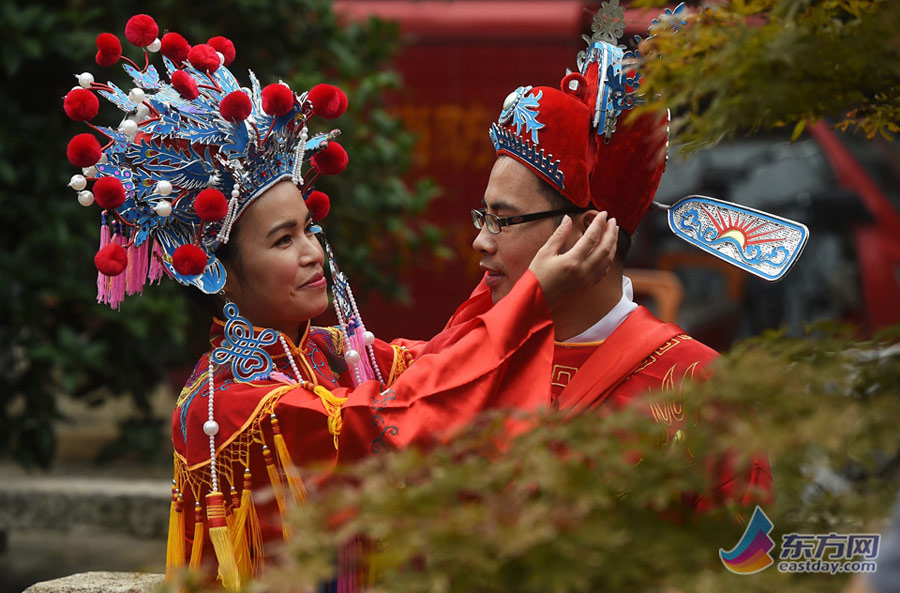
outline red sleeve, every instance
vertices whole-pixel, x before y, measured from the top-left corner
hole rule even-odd
[[[492,408],[511,408],[534,410],[548,403],[553,351],[553,325],[539,284],[532,273],[527,272],[500,303],[486,312],[440,333],[425,346],[416,361],[383,393],[375,381],[365,383],[354,389],[338,388],[331,393],[337,398],[348,398],[342,406],[338,456],[344,460],[357,458],[386,449],[427,443],[467,424],[482,411]],[[334,457],[333,439],[326,429],[321,401],[304,389],[296,388],[283,395],[276,408],[295,462],[302,465],[304,459],[320,459]]]

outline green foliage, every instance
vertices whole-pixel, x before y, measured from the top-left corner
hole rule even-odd
[[[731,503],[692,517],[681,502],[683,492],[709,492],[719,479],[705,470],[709,462],[729,456],[742,463],[752,451],[765,451],[771,460],[776,486],[776,503],[764,509],[776,526],[770,537],[779,543],[783,533],[860,533],[877,531],[898,491],[896,418],[900,417],[900,349],[890,341],[856,342],[843,332],[822,328],[816,336],[798,339],[775,333],[742,344],[714,363],[715,377],[700,384],[685,384],[679,392],[652,396],[651,401],[661,406],[677,400],[684,410],[683,438],[669,440],[675,425],[666,427],[651,420],[645,402],[610,414],[580,416],[569,421],[551,414],[538,417],[535,428],[512,439],[503,437],[510,419],[491,415],[444,446],[427,451],[409,450],[373,457],[333,478],[330,486],[311,493],[312,504],[296,509],[293,519],[294,537],[285,566],[267,572],[262,587],[268,591],[287,591],[332,576],[337,549],[352,536],[361,534],[380,544],[369,559],[377,574],[374,591],[434,592],[719,591],[840,591],[847,576],[780,574],[775,567],[751,576],[735,576],[722,567],[717,550],[733,548],[745,528],[733,519],[738,511],[749,512]]]
[[[647,106],[652,109],[671,107],[673,114],[672,133],[687,152],[704,148],[736,133],[791,125],[796,139],[807,122],[828,118],[840,128],[862,129],[871,140],[877,133],[890,140],[900,127],[900,4],[889,0],[726,0],[710,6],[692,8],[688,24],[676,33],[661,26],[640,49],[645,58],[642,87],[649,97],[659,97]],[[639,0],[635,6],[660,6],[659,0]]]
[[[384,109],[381,96],[400,82],[388,65],[398,42],[396,25],[372,19],[362,24],[339,24],[328,0],[238,1],[185,3],[167,0],[148,5],[108,0],[97,2],[31,3],[20,0],[1,0],[0,9],[5,34],[0,53],[5,92],[0,97],[0,223],[3,229],[0,259],[0,365],[0,447],[24,464],[49,465],[55,446],[52,424],[58,415],[54,399],[60,392],[98,402],[107,397],[132,397],[138,410],[131,426],[154,429],[159,421],[150,417],[149,394],[173,369],[192,364],[209,321],[192,318],[174,283],[146,288],[143,297],[126,300],[119,314],[95,303],[93,256],[99,236],[97,207],[81,208],[65,184],[76,171],[65,158],[66,141],[87,128],[65,118],[61,99],[75,83],[73,74],[88,70],[99,79],[128,84],[119,66],[107,70],[94,64],[94,37],[105,30],[118,34],[129,57],[139,58],[141,52],[124,41],[124,24],[133,13],[150,12],[164,30],[176,30],[194,44],[223,33],[235,42],[238,57],[230,69],[247,84],[247,69],[255,69],[264,85],[282,78],[298,90],[323,81],[343,86],[351,99],[348,113],[335,121],[351,159],[346,173],[318,184],[333,198],[327,229],[344,268],[358,285],[399,297],[403,290],[392,279],[407,261],[395,245],[408,243],[425,255],[440,238],[408,221],[407,214],[419,214],[435,191],[425,182],[410,190],[400,178],[408,166],[413,139]],[[100,125],[115,125],[122,114],[101,99]]]

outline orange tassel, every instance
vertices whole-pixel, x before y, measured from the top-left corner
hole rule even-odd
[[[295,503],[301,503],[306,501],[307,497],[307,491],[302,479],[290,456],[276,416],[272,413],[271,418],[271,423],[274,437],[275,448],[282,468],[287,479],[288,487]]]
[[[202,511],[200,503],[196,501],[194,511],[194,516],[195,522],[193,536],[193,542],[189,566],[190,571],[196,571],[200,565],[204,540],[204,531]]]
[[[175,481],[173,479],[172,494],[172,499],[170,509],[168,538],[167,543],[166,572],[166,580],[170,582],[178,570],[184,565],[185,557],[184,534],[184,515],[182,511],[183,502],[183,498],[175,485]]]
[[[229,591],[236,591],[240,589],[240,576],[236,562],[232,536],[227,524],[224,497],[221,492],[212,492],[206,495],[208,528],[218,563],[218,575],[225,589]]]

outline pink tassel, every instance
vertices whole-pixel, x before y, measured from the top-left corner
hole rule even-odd
[[[110,297],[111,278],[98,271],[97,278],[97,299],[98,303],[108,304]],[[101,223],[100,244],[98,251],[108,245],[111,239],[111,231],[104,213]]]
[[[337,587],[338,593],[356,593],[358,584],[358,566],[357,547],[355,538],[343,546],[339,551],[339,568],[337,582]]]
[[[142,245],[138,246],[131,245],[128,250],[128,262],[126,286],[126,293],[129,295],[140,294],[146,281],[148,268],[147,267],[147,260],[148,246],[146,241]]]
[[[128,269],[126,271],[112,278],[109,300],[109,305],[114,309],[118,310],[125,297]],[[127,242],[126,238],[119,232],[118,224],[114,229],[113,235],[111,240],[115,243],[124,247]],[[131,265],[131,260],[128,265]]]
[[[150,257],[148,278],[151,283],[154,282],[159,283],[164,273],[164,269],[162,263],[162,252],[158,242],[154,242],[154,243]]]
[[[371,366],[364,339],[364,333],[362,327],[357,325],[353,330],[349,337],[351,347],[358,352],[360,356],[358,368],[361,380],[366,381],[375,379],[375,374]]]

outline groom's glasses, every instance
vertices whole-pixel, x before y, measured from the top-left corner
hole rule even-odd
[[[473,223],[476,229],[480,230],[486,227],[489,232],[493,234],[499,234],[504,226],[509,226],[565,214],[570,214],[583,212],[582,210],[572,209],[560,209],[528,214],[511,216],[502,218],[495,215],[487,213],[484,209],[472,209],[471,214]]]

